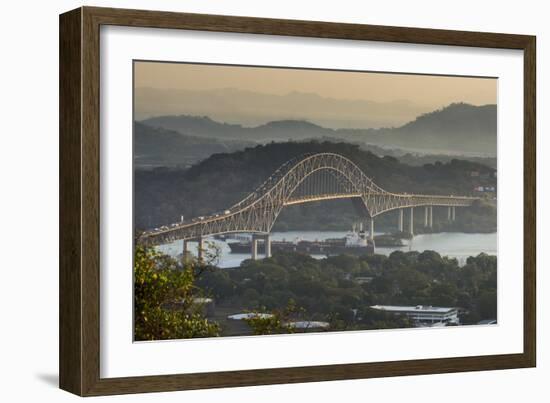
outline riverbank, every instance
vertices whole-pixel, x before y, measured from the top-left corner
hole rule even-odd
[[[482,233],[463,233],[445,232],[443,233],[420,234],[404,241],[402,246],[376,246],[376,253],[388,256],[394,251],[417,251],[432,250],[437,252],[441,255],[456,258],[460,265],[464,265],[468,256],[476,256],[482,253],[497,255],[497,233],[486,234]],[[283,241],[307,240],[312,241],[344,237],[348,231],[289,231],[287,232],[274,232],[270,235],[272,240]],[[219,248],[219,258],[216,264],[222,268],[238,267],[244,261],[251,258],[250,253],[232,254],[227,242],[210,239],[206,242]],[[158,246],[161,252],[174,257],[181,255],[183,248],[182,241],[176,241],[169,244]],[[197,242],[189,242],[189,251],[195,255],[197,251]],[[324,255],[312,255],[317,258],[324,258]],[[377,237],[386,234],[374,232]]]

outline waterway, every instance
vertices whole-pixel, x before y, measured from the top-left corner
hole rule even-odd
[[[491,255],[497,255],[497,233],[486,234],[476,233],[437,233],[435,234],[427,234],[415,235],[412,240],[404,240],[406,246],[400,247],[376,247],[376,253],[387,255],[396,250],[409,251],[416,251],[433,250],[444,256],[448,256],[457,259],[460,265],[464,265],[468,256],[476,256],[482,252]],[[286,232],[272,232],[272,240],[283,240],[287,241],[302,240],[322,240],[330,238],[342,238],[346,235],[346,231],[290,231]],[[219,247],[220,255],[217,265],[222,268],[226,268],[239,266],[242,261],[250,258],[250,254],[232,254],[226,242],[210,238],[206,242]],[[183,241],[175,241],[175,242],[159,246],[161,252],[175,257],[182,253],[183,247]],[[198,243],[189,241],[188,246],[190,252],[196,255]],[[319,255],[313,255],[317,258],[326,257]]]

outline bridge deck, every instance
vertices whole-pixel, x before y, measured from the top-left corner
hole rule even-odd
[[[274,175],[247,197],[224,212],[196,218],[190,221],[172,224],[144,232],[139,240],[147,243],[158,244],[179,239],[194,239],[204,236],[235,232],[252,233],[269,233],[282,207],[306,203],[347,198],[360,200],[364,205],[369,216],[373,217],[392,210],[425,206],[463,207],[472,205],[479,198],[463,196],[445,195],[400,194],[388,192],[379,187],[350,160],[338,154],[321,153],[306,156],[302,159],[295,159],[279,168]],[[320,174],[327,173],[325,177],[313,177]],[[296,191],[302,186],[303,195]]]

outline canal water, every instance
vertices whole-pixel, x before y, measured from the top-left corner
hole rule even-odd
[[[461,266],[465,263],[468,256],[476,256],[482,252],[492,255],[497,255],[497,233],[486,234],[470,233],[437,233],[435,234],[427,234],[415,235],[412,240],[404,240],[405,247],[376,247],[376,253],[387,255],[396,250],[409,251],[416,251],[433,250],[444,256],[456,258]],[[271,240],[282,240],[291,242],[297,240],[307,240],[311,241],[345,237],[347,231],[289,231],[287,232],[275,232],[271,234]],[[233,254],[226,242],[210,238],[206,242],[217,246],[220,252],[220,257],[217,263],[219,267],[226,268],[239,266],[242,261],[250,258],[250,254]],[[157,247],[161,252],[175,257],[182,253],[183,247],[183,241],[177,241]],[[188,248],[190,252],[196,255],[198,244],[194,242],[188,242]],[[313,256],[322,259],[324,255]],[[233,239],[227,242],[235,242]],[[259,254],[259,258],[264,257]]]

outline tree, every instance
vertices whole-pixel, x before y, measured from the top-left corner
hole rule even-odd
[[[485,291],[478,297],[478,309],[481,319],[497,319],[497,296],[496,291]]]
[[[218,323],[207,320],[201,312],[200,289],[195,285],[196,273],[200,273],[204,268],[194,262],[190,262],[182,269],[177,267],[176,261],[168,256],[162,255],[153,249],[139,245],[135,247],[134,266],[134,332],[135,340],[156,340],[219,336],[220,330]]]
[[[290,322],[299,318],[304,314],[304,310],[302,308],[298,308],[293,300],[289,300],[287,306],[281,310],[276,309],[267,315],[256,312],[252,312],[253,315],[245,319],[246,323],[249,325],[255,335],[282,334],[294,333],[295,329]]]

